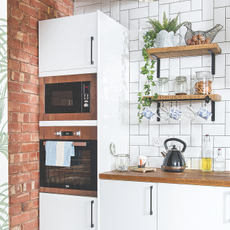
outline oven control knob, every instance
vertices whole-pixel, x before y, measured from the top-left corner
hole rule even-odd
[[[81,136],[81,131],[78,131],[74,133],[74,135],[79,136]]]
[[[60,131],[56,131],[58,132],[54,133],[55,134],[53,135],[62,136],[62,132]]]

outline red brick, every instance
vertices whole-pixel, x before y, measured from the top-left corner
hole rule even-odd
[[[9,18],[8,16],[7,21],[8,26],[13,28],[19,30],[19,21],[17,19],[10,17]]]
[[[23,122],[24,121],[23,117],[25,116],[21,113],[11,113],[11,121],[14,122]]]
[[[52,7],[53,9],[54,5],[54,1],[52,0],[39,0],[42,2]]]
[[[9,123],[8,126],[8,132],[10,133],[21,132],[21,124],[19,123]]]
[[[9,175],[20,173],[21,169],[21,165],[19,164],[10,164],[9,167]]]
[[[37,29],[35,29],[23,23],[21,23],[21,31],[27,34],[37,37],[38,36],[38,32]]]
[[[10,28],[9,32],[10,30],[10,32],[9,36],[13,39],[19,40],[23,42],[28,44],[29,42],[29,36],[27,34],[23,33],[20,31],[18,31],[12,28]]]
[[[48,6],[43,3],[36,0],[31,0],[31,5],[35,8],[45,13],[49,12],[48,11]]]
[[[48,7],[48,15],[52,17],[53,18],[55,18],[57,14],[56,10],[55,10],[52,8]]]
[[[34,37],[31,36],[30,39],[30,45],[32,45],[38,47],[38,39]]]
[[[39,180],[34,180],[36,181],[32,181],[32,189],[34,190],[35,189],[39,189]],[[31,174],[31,179],[32,177],[32,173],[35,171],[32,171]],[[38,172],[38,171],[37,170],[37,172]]]
[[[31,219],[34,219],[38,217],[38,210],[37,209],[35,210],[31,210]]]
[[[15,91],[20,92],[21,88],[21,84],[18,82],[16,82],[8,81],[8,90],[11,91]]]
[[[39,161],[39,153],[37,152],[33,152],[29,154],[29,160],[32,161]]]
[[[12,216],[17,215],[21,213],[21,204],[17,204],[19,205],[16,205],[9,207],[9,216]]]
[[[57,2],[55,2],[55,9],[66,15],[68,15],[69,11],[68,13],[68,8],[61,4]]]
[[[30,121],[30,114],[24,114],[24,122],[29,123]]]
[[[12,101],[20,102],[24,103],[28,103],[29,99],[28,101],[28,95],[26,94],[14,92],[9,92],[9,100]]]
[[[23,12],[28,14],[34,17],[36,17],[36,9],[35,8],[21,2],[19,4],[19,10],[23,11]]]
[[[72,16],[74,14],[73,10],[69,10],[69,14],[67,15]]]
[[[21,145],[17,143],[9,143],[8,146],[8,150],[9,154],[15,153],[19,153],[20,151],[20,147]]]
[[[30,198],[29,193],[22,193],[24,194],[15,195],[10,197],[10,202],[9,200],[10,205],[18,204],[28,201]]]
[[[34,219],[36,220],[33,220],[23,224],[23,230],[29,230],[34,229],[38,227],[38,219]]]
[[[13,176],[9,176],[10,181],[10,185],[13,185],[26,182],[30,180],[30,174],[28,173],[24,173],[26,174],[21,174]]]
[[[38,143],[28,143],[26,144],[22,144],[21,149],[22,152],[27,152],[38,151],[39,149],[39,147]]]
[[[39,91],[38,93],[39,87],[37,85],[25,84],[23,84],[22,87],[22,91],[26,93],[30,93],[38,95]]]
[[[14,154],[10,156],[10,163],[17,163],[28,162],[29,160],[29,154],[27,153],[22,153],[20,154]]]
[[[32,104],[38,104],[39,100],[39,96],[37,95],[29,95],[29,103]]]
[[[18,9],[19,7],[19,2],[16,0],[7,0],[7,4],[14,7],[14,8]]]
[[[23,13],[22,12],[15,9],[16,8],[11,8],[11,16],[19,20],[19,21],[23,19]]]
[[[30,60],[30,64],[33,65],[38,66],[38,58],[33,56],[31,56]]]
[[[39,121],[39,117],[38,114],[31,114],[30,117],[30,122],[35,122],[35,123]]]
[[[38,75],[38,67],[27,64],[21,63],[21,71],[24,72],[35,75]]]
[[[38,20],[32,17],[30,17],[29,23],[31,27],[38,29]]]
[[[34,190],[30,191],[30,198],[33,199],[38,199],[39,197],[39,191],[37,190]]]
[[[17,50],[10,50],[10,58],[12,59],[16,59],[16,60],[29,63],[30,61],[30,56],[28,54],[21,52]]]
[[[28,78],[29,75],[28,74],[16,72],[12,71],[11,76],[11,80],[23,82],[29,82],[29,76]],[[18,84],[21,86],[21,85],[19,82]]]
[[[26,222],[30,220],[30,213],[28,212],[24,212],[26,213],[23,213],[19,215],[11,217],[11,222],[10,220],[11,226],[13,226]]]
[[[20,66],[19,62],[14,60],[8,59],[8,68],[13,70],[18,71]]]
[[[63,0],[63,4],[65,4],[68,8],[72,9],[73,12],[74,4],[72,0]]]
[[[31,180],[38,180],[39,178],[39,171],[32,171],[31,174]],[[39,185],[38,184],[38,186],[39,186]]]
[[[38,113],[39,109],[38,105],[30,105],[22,104],[21,107],[20,111],[26,113]]]
[[[44,20],[48,19],[48,16],[42,12],[40,11],[38,11],[38,16],[36,17],[40,20]]]
[[[38,124],[31,123],[27,124],[25,123],[23,124],[22,125],[22,132],[31,132],[29,133],[34,132],[38,132],[39,128]]]
[[[20,103],[12,102],[8,101],[8,111],[19,112],[20,112],[20,107],[21,109]]]
[[[23,48],[22,46],[23,51],[32,55],[37,56],[38,56],[38,48],[30,45],[24,44],[23,43]]]
[[[30,142],[30,134],[28,133],[20,133],[18,134],[10,133],[9,138],[10,143],[16,142],[21,143]]]
[[[37,133],[32,133],[31,136],[31,141],[35,142],[38,141],[39,141],[39,134]]]
[[[22,172],[25,172],[38,170],[38,162],[29,162],[31,163],[26,163],[22,164]]]
[[[12,195],[21,194],[22,192],[22,185],[20,184],[15,184],[17,185],[10,186],[9,189],[9,195],[11,196]]]
[[[32,188],[32,183],[33,182],[29,181],[25,183],[23,183],[23,192],[26,192],[31,190]]]
[[[30,16],[26,14],[24,14],[24,16],[21,22],[23,22],[25,24],[29,24]]]
[[[8,49],[11,48],[19,50],[21,49],[21,43],[19,41],[15,40],[11,39],[13,38],[8,37],[8,39],[7,43]]]
[[[34,202],[33,201],[29,201],[27,202],[22,205],[22,210],[24,211],[28,211],[35,208],[34,206]]]

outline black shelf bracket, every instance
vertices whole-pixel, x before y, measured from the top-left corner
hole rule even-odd
[[[212,50],[208,50],[208,51],[211,55],[211,65],[212,63],[211,69],[212,75],[215,75],[215,54]]]
[[[156,57],[155,55],[151,55],[152,57],[156,59],[157,63],[157,78],[160,78],[160,58]]]
[[[215,101],[211,101],[213,100],[208,96],[207,96],[203,99],[190,99],[192,98],[184,99],[175,99],[159,100],[155,100],[150,102],[156,102],[157,104],[157,113],[160,117],[159,110],[161,105],[161,101],[162,103],[165,102],[171,102],[171,105],[174,100],[174,102],[183,101],[190,101],[191,104],[191,101],[200,101],[204,100],[207,105],[210,101],[211,103],[211,113],[212,113],[211,117],[211,121],[215,121]],[[161,118],[157,117],[157,121],[160,121],[160,119]],[[150,99],[151,101],[151,98]]]

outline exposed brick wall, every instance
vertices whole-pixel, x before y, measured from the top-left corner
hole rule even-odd
[[[70,0],[8,0],[8,94],[8,112],[9,152],[9,200],[10,230],[27,230],[38,229],[38,216],[39,202],[38,198],[39,180],[39,145],[38,141],[39,137],[38,122],[38,113],[39,109],[38,98],[39,85],[38,84],[38,21],[58,17],[73,15],[73,2]]]

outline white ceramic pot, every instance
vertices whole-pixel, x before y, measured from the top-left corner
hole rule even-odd
[[[173,31],[167,32],[166,30],[162,30],[157,34],[156,39],[154,43],[154,47],[156,48],[167,47],[173,47],[174,45],[174,33]]]

